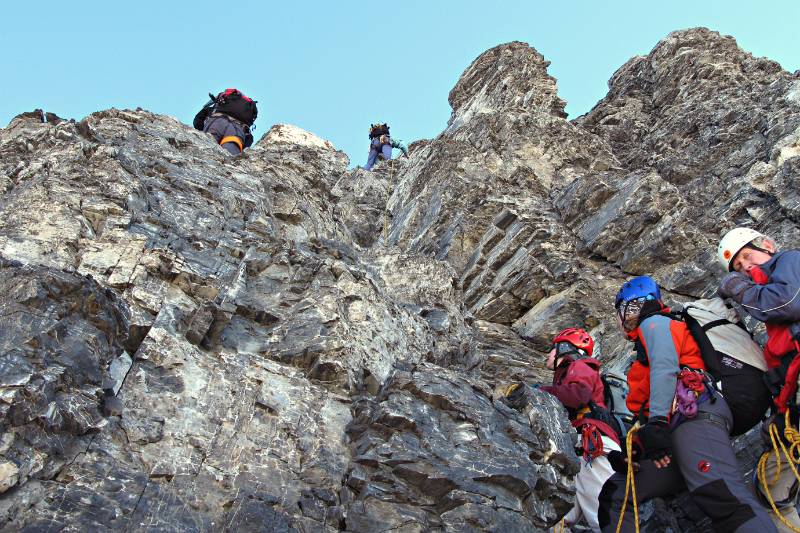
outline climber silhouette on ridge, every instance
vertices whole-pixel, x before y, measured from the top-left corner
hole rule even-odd
[[[389,132],[389,126],[385,123],[371,124],[369,132],[370,146],[367,164],[363,168],[370,171],[379,158],[387,161],[392,159],[392,149],[397,148],[401,150],[404,155],[408,156],[408,151],[406,147],[402,142],[391,139]]]
[[[257,116],[257,102],[246,96],[235,88],[229,88],[215,96],[209,92],[210,101],[196,114],[193,123],[194,128],[212,135],[218,143],[227,151],[233,155],[240,154],[253,143],[253,137],[251,133]]]

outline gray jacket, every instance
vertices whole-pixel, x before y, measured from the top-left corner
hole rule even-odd
[[[223,113],[215,112],[208,117],[205,121],[203,131],[212,135],[218,143],[226,137],[232,136],[240,139],[244,148],[249,147],[252,143],[252,137],[247,126],[235,119]],[[227,143],[222,146],[228,151],[234,155],[240,153],[238,145],[234,143]]]

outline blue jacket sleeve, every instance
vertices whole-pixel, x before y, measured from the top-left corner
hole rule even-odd
[[[677,376],[679,372],[679,358],[672,335],[670,325],[672,321],[667,316],[655,315],[644,320],[640,325],[642,340],[648,355],[650,375],[649,417],[667,417],[671,409],[677,385]]]
[[[401,141],[392,139],[391,144],[392,148],[400,149],[403,153],[403,154],[407,156],[408,154],[408,150],[405,145]]]
[[[751,316],[761,321],[795,322],[800,321],[800,251],[792,250],[783,253],[775,259],[776,263],[770,278],[770,282],[764,285],[755,284],[744,291],[741,304]]]

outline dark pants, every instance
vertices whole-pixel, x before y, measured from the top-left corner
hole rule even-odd
[[[218,143],[226,137],[232,136],[237,137],[244,143],[245,133],[242,127],[233,121],[224,116],[214,115],[206,119],[203,131],[212,135]],[[227,142],[221,146],[227,151],[233,155],[239,154],[240,150],[238,145],[232,142]]]
[[[694,503],[711,519],[715,532],[742,533],[748,532],[773,533],[777,530],[764,509],[745,485],[734,453],[730,445],[729,432],[720,422],[724,420],[728,427],[732,427],[732,418],[729,408],[723,399],[718,397],[715,403],[707,401],[700,405],[699,412],[715,414],[718,419],[710,420],[701,416],[684,422],[672,431],[673,456],[669,467],[657,469],[652,461],[642,461],[635,477],[637,499],[641,503],[651,498],[671,495],[685,489],[689,491]],[[616,530],[625,492],[625,478],[623,474],[615,473],[605,484],[600,494],[599,523],[603,532],[612,532]],[[628,532],[635,530],[632,501],[630,495],[621,531]]]
[[[392,152],[391,144],[385,144],[381,145],[380,139],[373,139],[370,144],[370,149],[366,166],[364,168],[369,171],[374,165],[377,159],[379,153],[381,153],[384,160],[391,160]]]

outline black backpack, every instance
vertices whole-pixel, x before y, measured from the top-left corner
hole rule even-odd
[[[670,314],[670,318],[682,320],[700,349],[706,370],[718,385],[732,413],[734,421],[731,436],[741,435],[757,425],[764,417],[771,404],[771,395],[764,379],[766,367],[761,348],[753,340],[746,328],[741,322],[733,322],[728,318],[733,315],[722,299],[716,298],[686,303],[682,312]]]
[[[233,118],[254,129],[253,124],[257,117],[257,102],[251,99],[236,89],[229,88],[215,96],[209,92],[210,100],[196,116],[193,122],[193,126],[198,130],[202,130],[206,119],[210,115],[215,112],[220,112]]]
[[[369,136],[370,140],[377,138],[383,135],[389,135],[389,126],[385,123],[381,124],[371,124]]]

